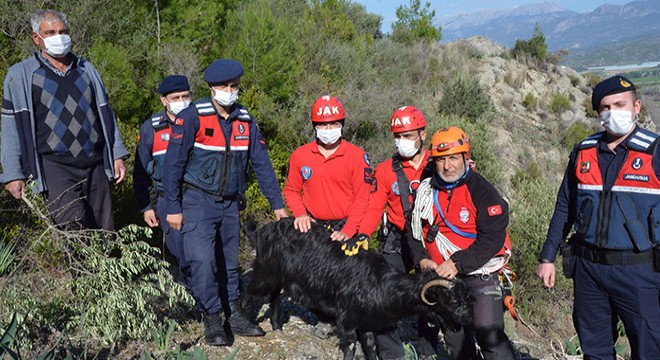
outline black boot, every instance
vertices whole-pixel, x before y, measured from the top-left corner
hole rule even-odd
[[[241,301],[238,300],[230,302],[230,308],[231,314],[228,320],[232,332],[237,335],[244,336],[265,336],[265,331],[258,326],[253,324],[247,319],[243,313],[241,307],[240,302]]]
[[[229,346],[233,343],[231,341],[225,332],[223,326],[223,321],[218,313],[212,314],[205,313],[207,314],[203,314],[204,326],[205,332],[204,330],[205,339],[206,343],[211,346]]]

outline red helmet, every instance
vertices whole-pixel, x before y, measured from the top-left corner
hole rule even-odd
[[[427,123],[424,116],[420,110],[412,106],[405,106],[396,110],[393,114],[391,120],[390,127],[391,133],[400,133],[423,128],[427,126]]]
[[[344,120],[345,116],[343,105],[334,97],[326,95],[317,99],[312,106],[311,113],[311,121],[314,123],[326,123]]]

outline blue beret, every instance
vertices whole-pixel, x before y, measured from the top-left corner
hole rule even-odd
[[[595,86],[593,90],[592,97],[592,108],[597,111],[601,101],[606,96],[634,90],[636,89],[635,85],[629,80],[622,76],[618,75],[602,81]]]
[[[222,83],[241,77],[244,73],[243,67],[239,61],[228,59],[220,59],[213,62],[205,71],[203,76],[205,81],[210,84]]]
[[[187,77],[182,75],[170,75],[163,80],[158,88],[158,92],[164,96],[168,94],[173,92],[188,91],[191,89],[190,88]]]

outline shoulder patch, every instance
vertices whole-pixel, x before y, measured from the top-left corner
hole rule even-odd
[[[488,215],[491,216],[501,215],[502,213],[502,208],[500,204],[488,207]]]
[[[312,176],[312,171],[311,167],[307,166],[303,166],[301,170],[301,175],[304,181],[305,180],[309,180]]]
[[[393,193],[398,196],[399,194],[400,196],[400,191],[398,182],[394,182],[391,187],[392,193]]]
[[[364,182],[368,184],[373,184],[375,180],[375,173],[373,169],[369,167],[365,167],[367,168],[364,168]]]
[[[215,113],[215,109],[212,103],[208,101],[203,101],[195,104],[196,107],[200,115],[207,115]]]
[[[593,134],[589,136],[583,140],[578,144],[578,148],[580,149],[584,149],[594,147],[597,145],[599,139],[601,139],[604,134],[604,132],[598,132],[600,133]]]
[[[656,141],[659,135],[644,129],[640,128],[633,133],[628,143],[629,147],[635,150],[645,152],[649,152],[652,144]]]

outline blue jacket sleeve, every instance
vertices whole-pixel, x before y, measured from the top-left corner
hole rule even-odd
[[[147,171],[148,165],[153,159],[153,155],[151,150],[153,146],[153,130],[151,126],[151,121],[149,118],[140,128],[138,142],[136,148],[136,152],[133,173],[133,179],[134,191],[140,212],[144,212],[152,208],[150,199],[150,195],[152,190],[153,184],[152,180]]]
[[[255,173],[260,189],[269,202],[271,209],[275,210],[284,208],[284,204],[281,193],[280,187],[271,162],[264,139],[256,124],[254,118],[250,124],[251,127],[250,136],[249,157],[251,165]]]
[[[163,180],[164,193],[166,204],[167,214],[178,214],[182,213],[181,203],[183,178],[189,155],[194,145],[196,133],[199,127],[199,120],[196,107],[192,105],[180,112],[173,124],[164,163]]]
[[[554,212],[551,219],[545,242],[540,253],[539,260],[545,262],[549,261],[554,262],[557,256],[559,247],[570,231],[575,219],[575,207],[577,184],[575,174],[577,152],[575,149],[572,153],[557,196]]]

